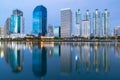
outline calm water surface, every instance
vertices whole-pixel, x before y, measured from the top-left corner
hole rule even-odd
[[[45,43],[41,42],[37,43],[28,42],[24,43],[16,42],[0,42],[0,80],[120,80],[120,43],[112,42],[97,42],[91,43],[93,42],[72,43]]]

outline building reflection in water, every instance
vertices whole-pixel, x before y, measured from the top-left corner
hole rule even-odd
[[[40,43],[40,45],[38,42],[37,44],[33,44],[33,48],[32,53],[33,51],[32,56],[32,68],[34,75],[38,78],[43,78],[45,75],[47,71],[47,51],[45,47],[43,46],[45,45]]]
[[[54,50],[53,51],[55,56],[60,56],[60,52],[61,54],[60,49],[60,45],[58,43],[54,43]]]
[[[74,43],[76,44],[70,43],[64,43],[60,44],[56,43],[46,43],[40,42],[42,43],[30,43],[25,45],[29,48],[31,48],[30,49],[32,53],[32,68],[33,72],[36,77],[40,78],[45,76],[47,72],[47,51],[48,53],[48,58],[54,56],[60,56],[58,59],[60,58],[60,69],[63,74],[68,74],[72,72],[72,67],[75,68],[76,72],[79,73],[83,71],[89,72],[94,70],[95,72],[99,72],[103,70],[106,72],[110,71],[110,59],[111,49],[113,48],[115,52],[115,57],[119,57],[120,55],[120,44],[118,43],[114,44],[110,44],[106,42],[104,43],[105,42],[100,43],[100,42],[95,43],[90,42],[82,43]],[[2,58],[4,57],[6,62],[11,66],[13,72],[18,72],[22,71],[23,67],[24,51],[23,47],[24,45],[20,43],[12,42],[8,42],[3,43],[0,43],[0,57]],[[72,46],[73,50],[74,49],[72,54],[71,47]],[[72,55],[73,57],[73,59],[72,60]],[[74,63],[76,65],[73,65]],[[114,57],[113,55],[112,57]],[[73,64],[71,63],[73,62]]]
[[[79,43],[78,45],[74,44],[73,43],[74,52],[73,52],[75,55],[74,59],[75,61],[75,69],[77,73],[80,73],[80,71],[84,71],[85,68],[85,71],[89,72],[93,69],[96,71],[94,72],[99,72],[103,67],[104,69],[105,70],[103,71],[108,72],[110,68],[110,54],[109,56],[110,52],[110,45],[108,44],[95,43],[91,43],[87,42],[89,43]],[[61,54],[63,54],[62,51]],[[92,67],[94,68],[91,68]]]
[[[103,67],[105,70],[105,72],[108,72],[110,68],[110,63],[109,65],[110,58],[109,53],[110,55],[110,50],[109,52],[110,48],[108,44],[102,46],[102,50],[103,62]]]
[[[18,73],[18,72],[22,71],[23,67],[24,55],[23,45],[21,43],[11,42],[9,43],[5,43],[4,45],[5,55],[5,59],[7,63],[11,66],[12,70],[14,73]]]
[[[94,56],[94,67],[96,72],[99,72],[100,66],[100,48],[98,43],[95,43],[94,46],[94,50],[93,48],[94,52],[93,50]]]
[[[116,42],[115,44],[114,51],[116,52],[114,52],[116,57],[120,57],[120,43]]]
[[[63,45],[65,44],[61,45],[61,46],[60,50],[61,48],[60,53],[61,51],[60,58],[61,68],[61,72],[64,74],[69,74],[72,70],[72,60],[71,47],[70,45]]]
[[[90,48],[89,43],[85,44],[81,43],[79,45],[75,46],[74,47],[75,59],[75,63],[76,67],[74,68],[76,68],[76,72],[80,73],[81,69],[84,69],[85,68],[87,72],[90,70]]]

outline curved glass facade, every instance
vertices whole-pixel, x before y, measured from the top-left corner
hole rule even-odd
[[[33,14],[33,34],[36,36],[45,36],[45,35],[47,32],[47,10],[44,6],[40,5],[41,6],[38,6],[34,9]]]

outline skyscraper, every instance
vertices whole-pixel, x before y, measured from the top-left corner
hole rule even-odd
[[[109,35],[109,14],[110,14],[106,8],[103,14],[102,12],[102,33],[103,37],[108,37]]]
[[[62,38],[67,37],[71,37],[72,25],[72,12],[70,8],[65,8],[67,9],[61,9],[61,36]]]
[[[22,35],[24,32],[24,23],[23,12],[17,9],[15,10],[13,10],[13,14],[11,15],[10,26],[10,33],[12,36],[13,37],[22,37]]]
[[[94,37],[100,37],[100,13],[98,9],[96,9],[95,13],[93,15],[94,22],[92,23],[94,23],[94,27],[93,31]]]
[[[33,35],[38,36],[45,36],[47,32],[47,10],[43,5],[39,5],[41,6],[38,6],[34,9],[33,14]]]
[[[79,36],[81,35],[81,24],[82,16],[81,18],[82,14],[80,13],[80,9],[78,9],[78,11],[76,13],[76,26],[75,24],[76,28],[76,35]]]

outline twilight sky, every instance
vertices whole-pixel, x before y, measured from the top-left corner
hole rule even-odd
[[[49,24],[56,25],[60,25],[60,9],[65,8],[71,8],[73,13],[73,23],[75,20],[75,14],[74,14],[77,9],[80,9],[83,15],[85,13],[86,9],[89,9],[92,14],[95,10],[96,9],[100,9],[98,10],[102,12],[107,8],[109,10],[110,14],[110,28],[112,32],[115,26],[119,26],[120,24],[120,9],[119,11],[120,5],[120,0],[0,0],[0,25],[4,25],[5,23],[6,18],[10,17],[12,13],[13,10],[16,9],[21,9],[19,10],[23,11],[25,20],[25,31],[26,33],[30,33],[32,30],[32,13],[34,8],[38,5],[43,5],[47,8],[48,14],[48,26]],[[73,25],[73,34],[75,31],[74,26],[74,22]]]

